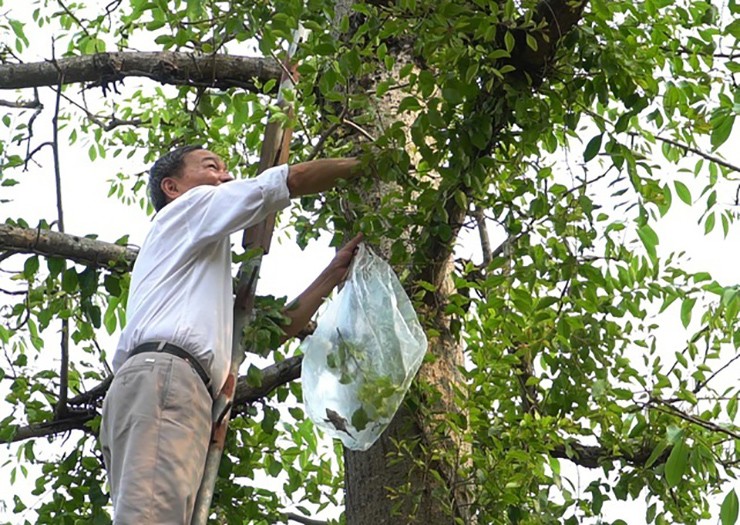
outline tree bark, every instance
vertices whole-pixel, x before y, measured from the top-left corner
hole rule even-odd
[[[91,83],[105,87],[109,84],[121,81],[127,77],[147,77],[159,83],[220,88],[238,87],[254,91],[261,91],[258,85],[273,79],[278,80],[282,71],[280,65],[271,59],[221,55],[207,55],[195,53],[169,52],[111,52],[58,59],[54,61],[14,64],[0,64],[0,89],[16,89],[58,85],[61,77],[64,84]]]

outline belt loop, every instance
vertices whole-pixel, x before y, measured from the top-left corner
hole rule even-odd
[[[160,341],[156,349],[157,352],[162,352],[162,351],[167,344],[168,343],[164,341]]]

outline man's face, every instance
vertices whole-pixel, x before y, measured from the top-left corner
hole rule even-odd
[[[195,187],[205,185],[217,186],[230,181],[234,178],[229,174],[223,161],[213,152],[206,150],[195,150],[186,154],[183,167],[179,177],[166,177],[162,182],[162,187],[165,193],[171,201]]]

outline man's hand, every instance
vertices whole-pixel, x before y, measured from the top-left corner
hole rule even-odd
[[[358,245],[363,239],[363,233],[358,233],[355,237],[345,244],[336,254],[325,270],[326,275],[330,282],[333,283],[332,288],[338,285],[346,279],[349,269],[351,263],[357,250]]]

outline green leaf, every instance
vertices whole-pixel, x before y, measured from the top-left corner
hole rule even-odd
[[[107,308],[105,313],[103,317],[103,324],[108,334],[111,335],[113,334],[116,328],[117,322],[115,308]]]
[[[38,256],[34,256],[29,257],[24,264],[23,276],[28,280],[32,280],[39,268],[39,261]]]
[[[733,525],[737,522],[738,516],[738,496],[734,489],[731,489],[725,497],[721,506],[720,515],[721,525]]]
[[[716,217],[714,212],[712,212],[707,218],[707,219],[705,223],[705,235],[710,233],[713,229],[715,225],[715,223]]]
[[[693,308],[696,302],[696,298],[687,297],[689,298],[684,299],[681,306],[681,314],[680,312],[681,321],[684,327],[688,327],[691,320]]]
[[[661,440],[655,447],[652,452],[645,464],[645,468],[650,468],[655,462],[663,453],[665,451],[669,444],[667,440]]]
[[[596,156],[600,150],[602,142],[603,137],[603,133],[601,133],[592,138],[587,145],[584,151],[584,161],[588,162]]]
[[[442,96],[448,103],[452,105],[456,105],[462,102],[463,98],[459,90],[453,88],[447,87],[442,90]]]
[[[726,407],[727,413],[731,421],[735,421],[734,420],[737,414],[738,404],[738,400],[737,396],[732,396],[728,402]]]
[[[652,259],[655,259],[657,254],[656,251],[656,247],[659,243],[659,238],[657,234],[649,225],[645,224],[637,230],[638,235],[646,249],[646,250]]]
[[[674,181],[674,185],[676,189],[677,194],[682,201],[688,205],[692,205],[692,198],[689,190],[687,186],[683,183],[679,181]]]
[[[53,257],[49,257],[46,261],[49,272],[51,276],[55,276],[60,274],[64,270],[65,266],[65,260],[60,258]]]
[[[712,129],[710,141],[713,149],[717,148],[725,142],[726,142],[730,135],[734,124],[735,115],[727,112],[719,112],[711,119]]]
[[[97,460],[93,457],[86,456],[81,459],[81,462],[82,466],[88,470],[95,470],[99,468],[99,464]]]
[[[398,112],[402,113],[406,111],[417,111],[421,109],[421,105],[416,97],[408,96],[401,101],[398,107]]]
[[[97,288],[98,276],[97,272],[92,268],[87,268],[78,274],[78,279],[83,297],[88,297],[94,294]]]
[[[258,388],[262,385],[262,371],[254,365],[252,363],[249,367],[246,377],[246,381],[248,385]]]
[[[122,291],[120,283],[120,277],[114,274],[107,274],[104,279],[104,286],[107,292],[113,296],[117,297],[121,295]]]
[[[676,443],[670,453],[665,466],[665,478],[669,487],[676,487],[681,480],[686,470],[688,461],[689,449],[684,439],[682,439]]]
[[[515,46],[515,38],[513,34],[509,31],[507,29],[504,39],[506,51],[510,53],[514,48]]]
[[[352,426],[357,430],[360,431],[364,430],[369,422],[370,421],[367,413],[364,408],[360,407],[352,413],[351,422]]]
[[[282,464],[278,461],[273,459],[268,462],[267,467],[267,471],[272,477],[276,477],[282,470]]]
[[[78,278],[76,270],[74,268],[70,268],[65,271],[62,277],[62,288],[64,292],[70,293],[74,292],[78,285]]]

